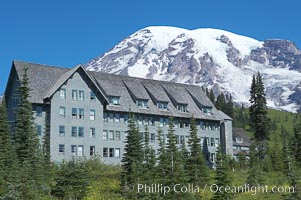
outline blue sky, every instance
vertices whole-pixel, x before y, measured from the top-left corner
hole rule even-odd
[[[287,39],[295,42],[301,48],[300,4],[299,0],[288,0],[284,1],[276,0],[271,1],[255,0],[187,0],[183,1],[173,0],[153,0],[149,1],[127,0],[104,1],[100,0],[79,1],[55,0],[50,1],[32,0],[21,1],[11,0],[2,0],[0,4],[0,94],[4,92],[11,65],[12,59],[66,67],[72,67],[80,63],[86,63],[91,59],[102,54],[110,49],[120,41],[137,30],[148,26],[159,25],[175,26],[190,29],[203,28],[217,28],[248,36],[260,40],[275,38]]]

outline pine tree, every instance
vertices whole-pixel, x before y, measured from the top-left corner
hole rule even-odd
[[[234,118],[234,112],[233,101],[232,96],[231,94],[227,100],[225,107],[226,107],[225,109],[225,113],[232,118]]]
[[[155,175],[156,158],[154,149],[149,145],[149,139],[150,141],[149,132],[147,126],[145,126],[144,137],[144,146],[143,144],[144,157],[142,167],[143,171],[142,175],[143,174],[142,178],[141,183],[145,184],[149,186],[154,183],[156,183]],[[144,192],[140,195],[142,196],[138,199],[145,199],[143,200],[150,199],[154,199],[150,197],[153,197],[154,195],[150,193],[144,193]]]
[[[294,157],[298,166],[301,167],[301,121],[299,118],[299,122],[296,123],[294,127],[294,134],[293,147],[293,151]]]
[[[259,185],[263,183],[263,180],[262,169],[259,164],[259,159],[257,155],[258,155],[256,147],[257,145],[253,142],[250,147],[249,156],[250,157],[249,162],[248,175],[247,179],[247,183],[253,186]]]
[[[14,131],[14,144],[18,161],[22,163],[26,161],[33,165],[36,161],[36,159],[39,149],[39,140],[36,132],[34,128],[34,123],[32,113],[32,108],[31,104],[28,99],[30,91],[29,86],[29,80],[27,74],[28,68],[24,67],[24,74],[20,84],[19,91],[18,90],[19,95],[20,103],[17,109],[16,118],[16,123]]]
[[[186,174],[185,173],[184,164],[181,153],[180,152],[177,147],[177,139],[175,133],[173,120],[172,117],[169,121],[169,127],[167,136],[168,140],[166,146],[166,166],[165,183],[167,186],[174,187],[175,184],[179,184],[184,185],[187,183],[188,179]],[[166,199],[170,198],[175,199],[182,199],[188,196],[190,196],[190,194],[180,193],[175,193],[175,191],[169,191],[171,192],[167,194]]]
[[[31,104],[28,99],[30,94],[29,83],[29,79],[27,73],[28,68],[24,66],[24,73],[18,89],[18,98],[20,99],[20,103],[17,108],[15,125],[13,135],[14,146],[14,150],[16,154],[16,158],[17,162],[13,165],[16,167],[14,186],[19,185],[18,191],[21,198],[26,199],[36,199],[40,198],[41,190],[41,184],[43,181],[43,176],[41,173],[47,169],[42,169],[41,162],[42,156],[41,158],[42,153],[39,147],[39,140],[36,132],[34,126],[34,122],[32,114],[32,108]]]
[[[226,103],[225,97],[223,93],[219,94],[221,95],[218,95],[216,102],[216,107],[218,110],[225,111]]]
[[[128,125],[127,136],[127,140],[125,146],[125,151],[124,156],[122,159],[122,163],[121,168],[122,166],[121,179],[121,186],[125,188],[133,187],[135,188],[142,180],[143,172],[142,167],[143,157],[142,138],[140,137],[138,128],[136,127],[136,123],[134,119],[133,113],[130,112],[129,116]],[[132,199],[137,199],[139,194],[135,191],[124,191],[124,194],[127,198]]]
[[[209,177],[208,178],[208,173],[209,171],[207,165],[206,167],[206,162],[202,153],[201,145],[200,143],[200,139],[197,135],[197,127],[196,120],[192,116],[190,123],[190,136],[188,142],[188,146],[190,150],[190,155],[188,156],[187,163],[188,161],[187,168],[189,180],[189,183],[192,183],[196,185],[202,186],[208,183]]]
[[[84,199],[87,195],[89,190],[88,171],[85,160],[80,160],[72,159],[68,161],[63,161],[60,165],[51,191],[52,195],[59,198],[60,199],[75,199],[80,200]]]
[[[267,153],[267,142],[269,135],[269,119],[267,116],[267,105],[264,90],[264,85],[260,74],[258,71],[257,77],[253,76],[250,94],[250,101],[251,105],[249,109],[250,119],[250,126],[251,128],[254,132],[254,139],[256,142],[257,147],[258,151],[258,155],[261,161],[264,160]]]
[[[8,123],[6,107],[5,100],[3,100],[3,101],[0,105],[0,197],[6,193],[7,191],[7,184],[9,177],[9,173],[11,173],[12,163],[12,159],[14,159],[12,150],[11,139],[10,139]]]
[[[300,195],[297,191],[298,179],[293,160],[294,156],[293,156],[291,151],[289,147],[290,146],[290,142],[288,138],[288,134],[282,125],[281,130],[283,131],[281,132],[283,139],[283,163],[284,168],[282,169],[285,171],[283,171],[287,178],[290,185],[291,186],[295,188],[295,191],[289,194],[285,194],[283,195],[284,199],[291,200],[296,200],[301,199],[297,196]]]
[[[209,98],[212,103],[215,103],[215,96],[213,90],[214,89],[211,89],[209,94]]]
[[[218,148],[217,153],[215,165],[216,166],[215,177],[215,183],[218,187],[222,187],[224,188],[228,186],[230,186],[230,181],[228,169],[228,165],[226,155],[221,152],[221,148]],[[231,194],[224,191],[220,191],[222,192],[217,192],[213,194],[212,200],[219,200],[224,199],[222,200],[230,199]]]

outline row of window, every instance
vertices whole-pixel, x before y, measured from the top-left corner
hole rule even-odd
[[[71,136],[74,137],[84,137],[85,133],[85,131],[84,127],[80,127],[72,126],[71,129]],[[64,137],[66,132],[65,130],[65,126],[61,125],[59,127],[59,136]],[[91,138],[95,138],[96,133],[95,128],[89,128],[89,137]]]
[[[71,152],[72,156],[84,156],[84,146],[82,145],[71,145]],[[59,144],[59,153],[60,155],[64,155],[65,153],[65,145],[63,144]],[[95,146],[90,146],[89,149],[89,154],[90,156],[94,156],[95,154]]]
[[[104,122],[110,122],[112,123],[117,122],[117,123],[121,122],[121,118],[123,117],[123,122],[127,123],[128,119],[128,115],[126,114],[122,115],[119,113],[105,113],[104,112],[103,117]],[[136,115],[135,117],[138,125],[145,125],[149,126],[150,125],[154,126],[155,124],[155,119],[152,117],[140,115]],[[219,122],[208,122],[200,121],[199,125],[202,130],[208,130],[215,131],[219,130],[220,125]],[[176,119],[175,118],[174,123],[175,128],[189,128],[190,126],[189,121],[187,120],[180,120]],[[168,127],[170,118],[166,117],[159,117],[160,127],[164,127],[164,126]]]
[[[71,95],[72,93],[72,100],[76,100],[83,101],[85,100],[85,91],[81,90],[77,90],[73,89]],[[65,98],[66,100],[66,89],[61,88],[59,93],[60,99],[64,100]],[[94,101],[96,100],[96,96],[95,96],[94,92],[90,91],[90,101]]]
[[[200,121],[200,127],[202,130],[217,131],[220,129],[220,125],[219,122],[206,122]]]
[[[73,119],[83,119],[85,118],[85,114],[83,113],[85,113],[83,108],[72,108],[72,112],[71,114]],[[60,106],[59,110],[59,114],[61,117],[65,117],[66,113],[66,108],[62,106]],[[89,112],[89,119],[91,120],[95,120],[95,111],[94,109],[90,109]]]

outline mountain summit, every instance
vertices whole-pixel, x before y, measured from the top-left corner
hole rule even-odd
[[[154,26],[139,30],[125,39],[101,56],[94,59],[85,65],[88,70],[105,72],[159,80],[163,80],[189,84],[194,84],[207,87],[212,88],[216,94],[222,91],[227,94],[232,94],[233,98],[236,103],[244,103],[248,104],[250,86],[253,74],[257,73],[258,71],[262,74],[266,89],[267,101],[269,107],[295,112],[301,111],[301,52],[294,43],[289,41],[276,39],[261,41],[222,30],[206,28],[191,30],[173,27],[159,26]]]

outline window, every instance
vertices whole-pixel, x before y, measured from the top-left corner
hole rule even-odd
[[[109,134],[108,140],[112,140],[110,141],[114,140],[114,132],[115,131],[111,130],[110,129]]]
[[[204,130],[204,122],[202,121],[200,121],[200,129]]]
[[[84,101],[84,91],[83,90],[79,90],[79,93],[78,100],[83,101]]]
[[[128,121],[128,115],[126,114],[124,114],[124,123],[127,123]]]
[[[77,108],[72,108],[72,118],[76,119],[77,117]]]
[[[210,161],[214,163],[215,162],[216,154],[214,153],[210,153]]]
[[[115,116],[115,122],[120,122],[120,114],[116,113]]]
[[[72,127],[71,130],[71,136],[73,137],[77,137],[77,127]]]
[[[60,99],[66,99],[66,90],[64,89],[60,89],[59,95],[60,93]]]
[[[95,101],[96,100],[96,96],[94,92],[92,91],[90,91],[90,101]]]
[[[76,156],[77,152],[77,146],[75,145],[71,145],[71,152],[72,156]]]
[[[109,122],[114,122],[114,114],[113,113],[109,113]]]
[[[90,146],[90,156],[95,156],[95,146]]]
[[[42,107],[41,106],[37,106],[36,109],[36,115],[37,117],[41,117],[42,115]]]
[[[114,138],[116,141],[120,141],[121,137],[121,132],[119,131],[115,131],[115,135]]]
[[[65,145],[63,144],[59,144],[59,154],[62,154],[62,156],[65,152]]]
[[[114,148],[109,148],[109,157],[113,158],[114,156]]]
[[[42,135],[42,126],[41,125],[37,125],[36,128],[37,135],[40,136]]]
[[[143,123],[143,116],[139,116],[138,119],[138,125],[142,125]]]
[[[115,148],[115,158],[120,158],[120,149],[119,148]]]
[[[78,91],[76,90],[72,90],[72,98],[73,100],[77,100],[78,98]]]
[[[60,107],[59,110],[59,114],[61,117],[65,117],[65,107]]]
[[[243,143],[243,138],[236,137],[236,143],[240,143],[239,144]]]
[[[153,126],[155,125],[155,122],[153,117],[150,117],[149,120],[149,124]]]
[[[210,146],[215,146],[215,138],[210,138]]]
[[[108,148],[103,148],[103,157],[108,157]]]
[[[127,141],[128,133],[126,132],[124,132],[124,141]]]
[[[84,127],[78,127],[78,137],[84,137]]]
[[[164,118],[160,118],[160,127],[163,127],[164,125]]]
[[[92,110],[91,108],[90,113],[90,120],[95,120],[95,110]]]
[[[103,130],[103,140],[106,141],[108,140],[108,131],[107,130]]]
[[[59,136],[64,137],[65,135],[65,126],[61,126],[63,125],[59,126]]]
[[[155,141],[155,133],[151,133],[150,140],[151,143],[154,143]]]
[[[120,105],[119,98],[121,97],[115,96],[109,96],[108,99],[110,104],[113,105]]]
[[[179,104],[178,103],[177,108],[180,112],[188,112],[187,108],[187,104]]]
[[[176,135],[176,144],[179,144],[179,135]]]
[[[215,147],[218,147],[219,145],[219,138],[215,138]]]
[[[138,99],[137,102],[138,107],[142,109],[147,109],[148,107],[148,100],[140,99]]]
[[[103,113],[103,120],[104,122],[108,122],[108,114],[107,113]]]
[[[200,143],[202,147],[204,144],[204,137],[201,137]]]
[[[159,102],[158,101],[157,106],[160,110],[168,110],[167,105],[169,104],[166,102]]]
[[[89,132],[90,138],[95,138],[95,128],[90,128],[90,131]]]
[[[79,110],[79,114],[78,119],[84,119],[84,109],[80,108],[77,110]]]
[[[181,135],[180,138],[180,144],[182,144],[182,146],[185,142],[185,136]]]
[[[203,107],[203,109],[202,109],[204,113],[210,115],[208,114],[212,114],[211,113],[212,108],[210,107]]]
[[[77,149],[77,155],[79,156],[83,156],[83,153],[84,149],[83,145],[79,145]]]

